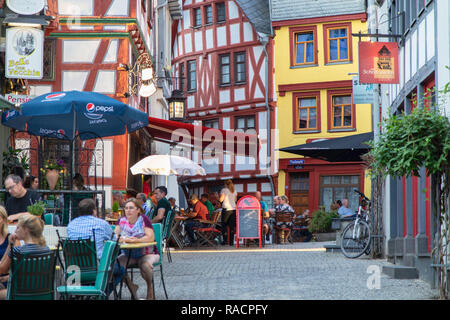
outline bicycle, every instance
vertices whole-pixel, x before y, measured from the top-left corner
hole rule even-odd
[[[355,189],[353,191],[359,194],[360,198],[358,212],[355,221],[346,226],[341,235],[341,252],[348,258],[357,258],[365,253],[366,255],[370,254],[371,236],[370,220],[369,220],[371,209],[371,201],[361,192]]]

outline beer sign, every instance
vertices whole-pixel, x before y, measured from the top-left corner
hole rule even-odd
[[[5,66],[5,77],[8,78],[35,79],[42,79],[43,75],[43,57],[44,35],[44,31],[34,28],[16,27],[6,29],[6,43]]]
[[[359,83],[399,83],[398,58],[398,44],[395,42],[359,42]]]

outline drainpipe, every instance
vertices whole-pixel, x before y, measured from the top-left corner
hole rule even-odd
[[[269,57],[267,51],[267,45],[269,41],[269,35],[264,35],[259,38],[262,45],[263,45],[263,49],[265,56],[265,106],[267,113],[267,158],[269,161],[267,165],[268,174],[267,175],[269,179],[271,187],[272,197],[275,197],[275,194],[273,178],[271,174],[271,164],[272,160],[271,155],[271,132],[270,128],[271,118],[271,114],[270,107],[268,102],[269,86]]]

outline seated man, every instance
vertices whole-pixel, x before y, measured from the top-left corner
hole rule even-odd
[[[78,216],[71,221],[70,222],[67,227],[67,231],[68,239],[74,240],[91,238],[89,239],[93,240],[93,234],[95,231],[95,236],[97,256],[100,261],[104,247],[104,243],[112,238],[113,232],[111,226],[104,220],[97,217],[97,209],[94,199],[88,198],[80,201],[78,205]],[[125,272],[125,268],[119,267],[116,263],[113,275],[114,277],[114,285],[117,285],[121,280]]]
[[[199,200],[197,195],[193,194],[190,199],[193,207],[193,210],[187,214],[189,218],[186,222],[185,227],[186,231],[192,246],[196,245],[197,240],[194,234],[193,227],[201,227],[204,225],[198,219],[208,220],[207,219],[209,213],[207,207]]]
[[[338,213],[339,214],[341,218],[349,218],[355,215],[355,211],[354,213],[349,207],[348,209],[348,199],[344,198],[342,201],[342,206],[339,208]]]

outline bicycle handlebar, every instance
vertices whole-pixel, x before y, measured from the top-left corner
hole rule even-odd
[[[352,190],[356,193],[357,193],[366,200],[369,201],[371,200],[367,198],[363,193],[356,189]]]

